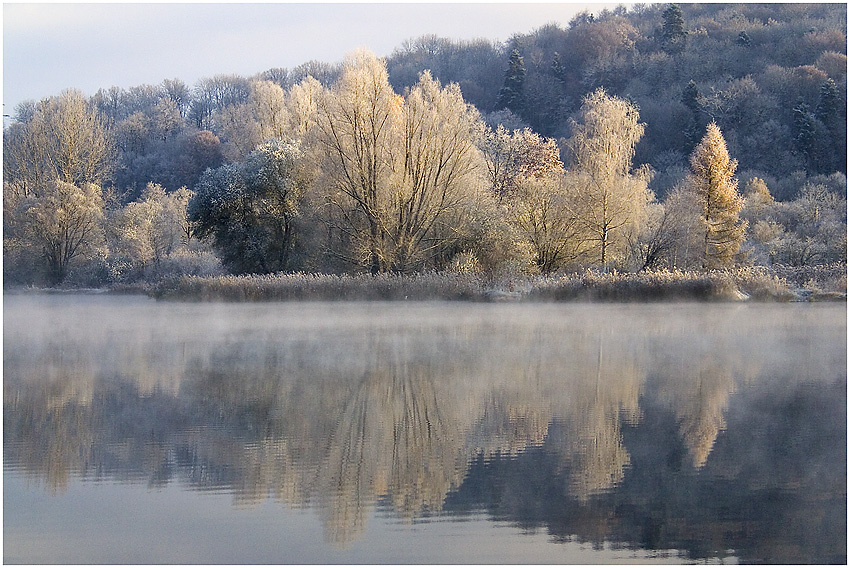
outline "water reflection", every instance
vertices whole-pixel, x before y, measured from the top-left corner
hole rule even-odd
[[[678,548],[697,558],[721,557],[730,550],[749,561],[828,562],[846,559],[846,316],[843,306],[497,306],[430,304],[157,305],[139,298],[54,298],[10,296],[4,306],[4,469],[42,482],[49,492],[62,492],[71,478],[183,486],[199,491],[228,492],[238,507],[253,507],[272,498],[287,507],[316,510],[328,541],[343,546],[362,538],[373,510],[386,507],[402,520],[479,510],[528,528],[545,527],[554,537],[656,550]]]

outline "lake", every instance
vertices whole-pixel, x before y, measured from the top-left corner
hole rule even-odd
[[[673,303],[669,304],[401,303],[170,303],[138,296],[4,294],[3,555],[4,563],[492,563],[846,563],[847,513],[847,304]]]

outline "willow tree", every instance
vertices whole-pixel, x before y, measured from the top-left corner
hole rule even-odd
[[[746,221],[739,220],[739,215],[744,205],[744,200],[737,190],[738,183],[734,176],[738,161],[730,158],[725,141],[718,126],[712,122],[708,127],[705,135],[690,157],[691,173],[688,178],[687,185],[699,204],[703,241],[702,262],[703,268],[716,268],[729,265],[738,251],[744,239],[747,225]]]
[[[591,257],[603,265],[626,253],[629,236],[637,231],[646,213],[646,206],[653,199],[648,187],[648,176],[644,170],[632,171],[632,162],[636,146],[644,131],[636,107],[624,100],[608,95],[601,88],[586,97],[579,113],[579,120],[572,123],[573,134],[568,142],[571,157],[570,184],[575,190],[569,202],[572,213],[584,229]]]
[[[330,207],[327,218],[348,246],[337,254],[376,273],[384,271],[406,272],[421,267],[440,252],[445,240],[459,231],[457,223],[469,189],[477,183],[480,155],[473,143],[474,130],[479,123],[477,112],[464,102],[457,85],[443,87],[426,72],[404,98],[395,94],[389,84],[385,64],[371,53],[360,51],[347,58],[340,80],[317,102],[316,139],[320,148],[322,190]]]
[[[324,192],[331,207],[329,218],[332,228],[339,232],[345,241],[354,242],[361,250],[350,260],[364,264],[374,273],[379,272],[384,264],[381,225],[381,197],[389,192],[387,185],[392,173],[393,136],[392,127],[397,120],[391,116],[399,111],[398,99],[389,84],[385,64],[366,51],[359,51],[346,57],[341,78],[317,101],[317,140],[322,152],[322,173],[325,180]]]

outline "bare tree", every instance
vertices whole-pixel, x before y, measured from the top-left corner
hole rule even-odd
[[[524,177],[517,181],[512,199],[508,203],[511,223],[516,227],[521,238],[528,242],[533,250],[537,267],[544,272],[550,272],[581,258],[585,245],[579,221],[571,213],[567,202],[571,193],[568,187],[569,177],[551,175],[544,177]]]
[[[323,173],[326,177],[328,200],[335,210],[331,212],[340,217],[340,222],[334,223],[346,239],[358,243],[361,248],[360,258],[352,259],[367,266],[372,273],[376,273],[386,266],[382,244],[380,197],[388,193],[387,183],[392,176],[393,126],[393,114],[400,110],[396,95],[389,86],[386,69],[383,63],[369,52],[359,51],[347,57],[341,77],[318,102],[317,123],[318,140],[324,151]]]
[[[426,259],[435,251],[442,240],[456,238],[452,233],[461,227],[442,225],[449,215],[463,206],[469,186],[475,184],[481,162],[479,153],[473,142],[473,133],[479,122],[477,112],[464,102],[460,89],[454,84],[443,87],[426,71],[410,92],[403,105],[403,174],[398,188],[393,195],[395,202],[391,223],[388,227],[393,243],[394,270],[406,271]]]

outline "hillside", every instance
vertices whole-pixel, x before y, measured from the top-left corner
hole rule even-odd
[[[731,155],[737,157],[742,180],[755,175],[765,179],[777,199],[793,199],[800,185],[788,181],[804,172],[811,176],[846,172],[846,42],[847,10],[844,4],[681,4],[681,35],[664,27],[669,4],[640,5],[578,16],[566,25],[555,23],[525,34],[517,34],[504,45],[485,41],[459,42],[427,35],[397,49],[387,62],[391,81],[398,93],[415,83],[419,70],[430,69],[442,82],[458,82],[466,99],[485,114],[500,110],[499,98],[512,50],[520,52],[525,72],[520,100],[511,108],[521,121],[545,136],[569,137],[569,118],[578,110],[585,95],[600,87],[637,105],[647,130],[636,151],[635,163],[650,163],[657,173],[652,189],[663,196],[687,168],[687,158],[709,122],[715,120],[725,135]]]

